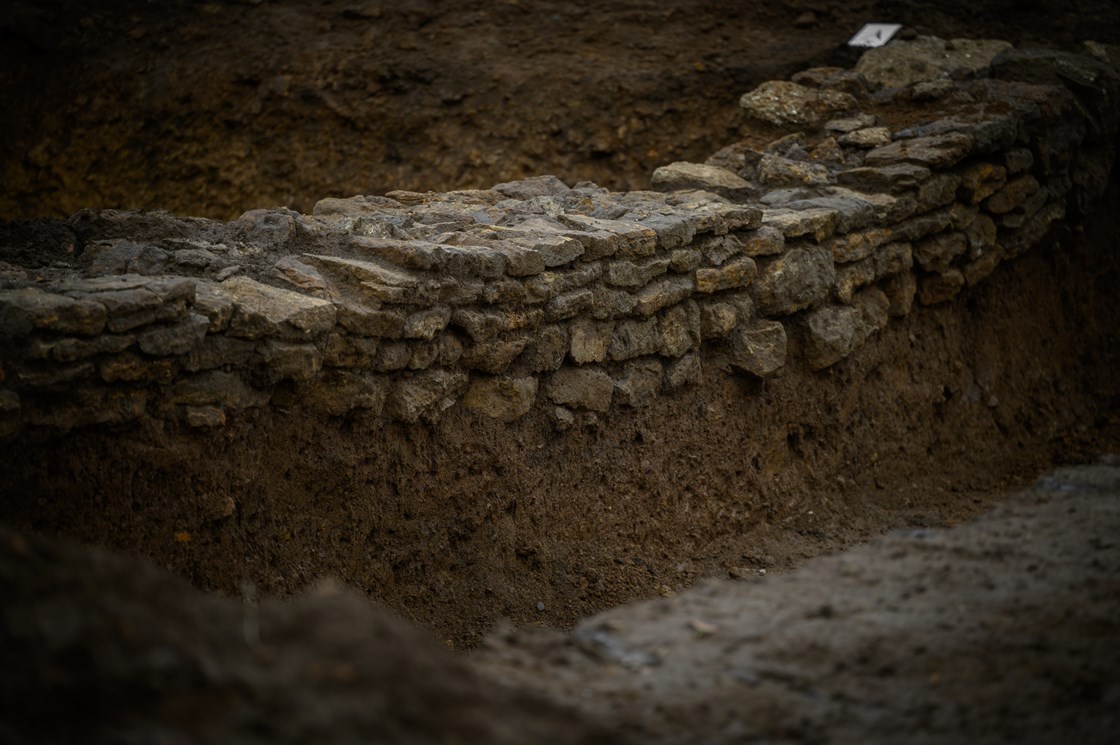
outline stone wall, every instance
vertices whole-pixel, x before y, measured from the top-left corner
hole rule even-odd
[[[157,422],[162,426],[215,429],[246,409],[295,405],[327,417],[358,416],[412,423],[432,422],[453,405],[511,422],[542,406],[559,430],[584,424],[613,409],[638,406],[700,381],[705,366],[763,379],[792,364],[818,370],[834,365],[915,306],[945,302],[1039,242],[1054,222],[1088,208],[1109,182],[1119,118],[1117,73],[1099,47],[1082,56],[926,39],[868,52],[854,70],[819,68],[745,94],[746,138],[699,164],[675,163],[654,173],[655,191],[612,193],[587,183],[570,187],[548,176],[471,191],[323,199],[309,216],[282,209],[253,211],[228,224],[155,213],[81,212],[64,222],[34,221],[0,226],[0,438]]]

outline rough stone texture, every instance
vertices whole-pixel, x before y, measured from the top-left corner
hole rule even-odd
[[[724,365],[757,377],[772,375],[787,362],[786,317],[797,336],[789,349],[812,369],[836,365],[891,319],[910,314],[914,298],[927,305],[947,301],[1040,242],[1071,207],[1083,213],[1107,185],[1120,123],[1120,76],[1101,61],[1056,53],[1000,53],[1002,44],[921,39],[867,52],[856,72],[826,67],[760,86],[743,97],[749,137],[712,155],[707,164],[675,163],[657,170],[654,190],[619,193],[545,176],[475,190],[322,200],[310,217],[290,210],[255,210],[229,223],[191,221],[165,214],[84,211],[62,227],[85,251],[54,252],[55,264],[18,265],[36,251],[35,239],[0,263],[0,382],[4,397],[2,437],[29,431],[145,422],[210,430],[230,425],[226,412],[303,401],[322,415],[427,424],[457,402],[507,422],[531,413],[539,386],[555,426],[589,427],[614,404],[638,406],[694,383]],[[35,398],[76,388],[85,392],[44,409]],[[863,79],[884,90],[868,96]]]

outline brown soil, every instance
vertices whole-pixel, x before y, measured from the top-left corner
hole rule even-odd
[[[1078,0],[1063,3],[959,0],[936,3],[785,0],[766,3],[526,0],[403,1],[237,2],[16,0],[0,16],[0,96],[6,103],[0,127],[0,217],[66,216],[84,207],[164,208],[182,214],[229,218],[251,208],[285,205],[306,212],[321,197],[382,193],[390,189],[439,190],[478,186],[551,172],[571,184],[586,179],[614,189],[642,188],[655,167],[677,159],[703,159],[738,137],[738,96],[765,80],[782,78],[809,66],[853,61],[843,44],[865,21],[890,20],[906,24],[911,32],[1071,46],[1088,39],[1120,44],[1120,6],[1106,0]]]

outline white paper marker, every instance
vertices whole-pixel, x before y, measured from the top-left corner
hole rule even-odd
[[[848,46],[872,48],[883,46],[902,28],[901,24],[888,24],[870,23],[865,25],[848,42]]]

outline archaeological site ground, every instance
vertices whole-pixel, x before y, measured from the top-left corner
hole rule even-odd
[[[1120,7],[1108,2],[777,2],[366,2],[15,2],[0,21],[0,743],[1032,743],[1120,741],[1120,104]],[[902,25],[891,43],[868,51],[845,44],[868,21]]]

